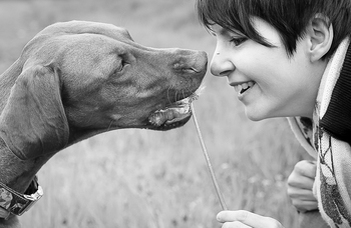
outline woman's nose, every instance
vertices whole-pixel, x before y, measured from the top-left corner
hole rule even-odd
[[[217,51],[216,51],[213,56],[211,63],[210,69],[212,74],[216,76],[228,76],[231,72],[235,70],[235,67],[231,60],[224,55]]]

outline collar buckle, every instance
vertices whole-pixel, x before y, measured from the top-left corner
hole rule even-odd
[[[27,190],[24,194],[17,192],[4,184],[0,182],[0,207],[4,209],[12,214],[20,216],[21,215],[28,210],[43,196],[43,192],[42,187],[38,185],[37,178],[35,177]]]

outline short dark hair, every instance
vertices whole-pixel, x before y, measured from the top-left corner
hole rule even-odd
[[[296,48],[297,41],[303,37],[305,33],[307,24],[315,15],[319,14],[328,18],[330,24],[332,24],[334,32],[334,38],[330,49],[323,58],[330,57],[344,38],[351,34],[351,0],[197,0],[197,10],[200,21],[203,25],[209,29],[213,24],[217,24],[230,31],[237,30],[249,38],[265,46],[272,46],[264,38],[260,36],[254,28],[251,21],[252,17],[257,17],[262,19],[272,25],[279,32],[288,54],[292,56]]]

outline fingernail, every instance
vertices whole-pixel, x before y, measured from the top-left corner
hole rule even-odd
[[[220,214],[222,213],[218,213],[216,217],[217,221],[220,221],[218,222],[223,221],[221,219],[221,215]]]

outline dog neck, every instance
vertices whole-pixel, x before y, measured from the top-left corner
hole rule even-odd
[[[15,82],[17,78],[20,74],[22,70],[20,60],[18,60],[12,64],[4,73],[0,75],[0,98],[1,96],[0,103],[0,114],[7,102],[7,98],[9,97],[11,89],[15,83]]]
[[[40,167],[45,163],[44,160],[30,161],[23,161],[16,157],[12,152],[6,145],[2,138],[0,138],[0,165],[1,169],[0,176],[0,182],[8,187],[13,190],[19,193],[24,193],[28,188]],[[18,219],[16,215],[10,214],[7,219],[0,218],[0,227],[19,227]]]
[[[41,167],[48,159],[44,157],[39,159],[22,161],[17,157],[12,152],[7,146],[2,138],[0,138],[0,165],[1,169],[0,176],[0,181],[16,191],[20,192],[24,192],[27,188],[31,182],[36,173]],[[16,81],[22,70],[23,62],[21,59],[17,59],[5,72],[0,75],[0,114],[2,113],[10,95],[11,89],[14,85]]]
[[[12,152],[6,145],[2,138],[0,138],[0,165],[1,169],[0,178],[0,182],[6,185],[10,188],[20,193],[24,193],[32,181],[35,175],[42,166],[49,158],[42,157],[26,161],[23,161],[16,157]]]

